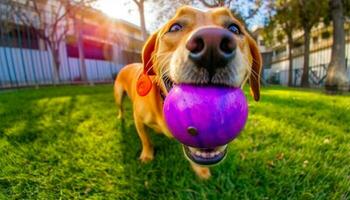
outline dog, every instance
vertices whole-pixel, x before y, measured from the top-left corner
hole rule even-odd
[[[242,87],[249,80],[252,97],[258,102],[260,95],[260,75],[262,62],[258,47],[243,25],[235,18],[227,8],[216,8],[204,11],[189,6],[185,6],[178,9],[175,16],[162,27],[148,38],[142,50],[142,63],[129,64],[120,71],[114,83],[114,94],[119,113],[119,119],[123,116],[122,100],[125,92],[132,101],[134,122],[142,145],[142,151],[139,159],[143,162],[151,161],[154,157],[153,147],[145,128],[147,126],[171,138],[172,136],[168,129],[163,116],[163,101],[173,84],[185,83],[203,85],[222,85],[230,87]],[[191,165],[196,174],[201,178],[206,179],[210,177],[210,171],[208,167],[199,164],[192,160]],[[223,151],[227,146],[215,148],[215,151]],[[196,152],[202,149],[195,149]]]

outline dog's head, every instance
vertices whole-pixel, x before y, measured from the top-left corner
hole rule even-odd
[[[216,84],[237,87],[242,87],[248,79],[249,81],[252,95],[257,102],[260,96],[260,91],[261,55],[255,42],[242,25],[231,13],[227,8],[216,8],[205,12],[188,6],[180,8],[172,19],[161,28],[150,36],[143,48],[142,57],[144,68],[144,73],[148,75],[155,75],[158,84],[166,95],[173,83],[210,84]]]
[[[261,56],[256,44],[242,25],[231,13],[227,8],[217,8],[207,11],[202,11],[187,6],[179,9],[176,14],[169,22],[156,32],[152,34],[146,43],[143,50],[143,55],[144,74],[142,79],[148,76],[154,76],[163,93],[166,94],[171,88],[173,83],[178,84],[182,83],[206,85],[222,85],[230,87],[242,87],[248,79],[250,83],[251,92],[255,100],[258,101],[260,96],[259,90],[260,86]],[[195,158],[204,157],[207,162],[209,158],[213,158],[209,163],[215,163],[222,159],[226,153],[226,145],[210,149],[199,149],[188,147],[185,148],[186,156],[198,164],[207,164]],[[148,89],[143,94],[147,93]]]

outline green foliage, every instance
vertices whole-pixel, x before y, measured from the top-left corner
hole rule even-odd
[[[156,7],[157,13],[156,11],[157,21],[151,26],[157,28],[168,20],[173,17],[179,7],[183,5],[191,5],[196,7],[200,7],[213,8],[222,6],[226,7],[230,9],[233,15],[237,18],[245,25],[252,25],[249,23],[258,13],[258,12],[265,8],[265,1],[257,0],[179,0],[170,2],[166,0],[151,0],[152,6]],[[239,5],[245,5],[243,7]]]
[[[183,154],[179,143],[162,135],[151,133],[156,150],[155,160],[148,164],[141,164],[137,159],[140,152],[140,143],[133,123],[130,100],[124,102],[126,113],[124,125],[117,118],[116,108],[114,103],[112,85],[91,87],[87,86],[70,86],[35,89],[25,89],[0,93],[0,199],[189,199],[350,199],[350,144],[350,95],[328,96],[318,91],[310,90],[289,89],[281,87],[268,87],[262,89],[262,100],[256,104],[249,96],[250,115],[245,129],[239,137],[230,144],[228,156],[223,163],[212,168],[212,178],[207,181],[201,181],[195,176]]]
[[[277,0],[270,2],[268,7],[270,15],[270,19],[268,24],[265,28],[264,33],[265,31],[265,38],[272,46],[276,42],[282,42],[287,36],[291,37],[294,31],[300,27],[297,20],[298,16],[297,6],[296,1],[286,0]]]
[[[342,0],[342,4],[344,13],[344,17],[350,18],[350,1],[348,0]],[[328,3],[328,11],[326,12],[324,17],[323,18],[323,22],[328,26],[332,25],[330,24],[332,20],[331,11],[331,9]],[[349,18],[348,20],[350,20]]]
[[[310,0],[275,0],[270,2],[268,7],[270,15],[270,19],[268,24],[265,28],[266,34],[271,34],[265,38],[267,39],[277,37],[279,34],[279,29],[283,31],[284,37],[287,37],[289,33],[291,37],[294,31],[298,29],[311,30],[312,27],[323,20],[326,21],[328,18],[329,7],[328,6],[328,1]],[[280,38],[278,41],[280,42]]]
[[[342,1],[343,3],[344,16],[350,17],[350,1],[348,0],[344,0]]]
[[[273,19],[275,20],[277,24],[279,24],[286,35],[292,33],[293,31],[294,30],[298,28],[296,17],[298,14],[298,12],[295,1],[285,0],[276,0],[274,7],[275,5],[276,14]]]
[[[329,6],[328,1],[310,0],[297,0],[297,9],[299,17],[298,18],[300,25],[303,27],[304,31],[307,30],[311,30],[311,28],[322,20],[329,12]]]

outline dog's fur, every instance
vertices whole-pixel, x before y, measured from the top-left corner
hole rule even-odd
[[[172,137],[165,123],[162,110],[163,104],[161,93],[168,94],[163,80],[170,79],[175,83],[207,84],[208,83],[221,84],[234,87],[242,87],[249,78],[252,95],[257,102],[260,96],[259,91],[260,86],[261,56],[255,42],[249,35],[245,29],[238,20],[234,18],[228,9],[224,8],[220,8],[212,9],[206,12],[186,6],[179,9],[174,17],[166,24],[156,32],[151,35],[145,44],[142,53],[143,63],[138,63],[127,65],[121,70],[116,79],[114,87],[114,93],[116,102],[119,109],[119,117],[122,117],[122,99],[124,90],[133,102],[133,113],[136,129],[142,143],[142,151],[139,159],[143,162],[151,161],[154,156],[154,151],[150,140],[146,132],[145,126],[150,127],[156,131],[164,134],[169,137]],[[222,28],[225,29],[228,23],[235,23],[241,30],[242,35],[236,35],[232,34],[237,45],[235,57],[232,60],[226,67],[218,69],[214,75],[210,78],[204,68],[202,69],[197,68],[188,58],[189,51],[185,47],[188,40],[194,32],[201,28],[210,27]],[[146,96],[140,96],[137,91],[138,79],[142,74],[149,77],[152,82],[152,87]],[[192,167],[198,176],[202,178],[206,178],[210,177],[210,172],[208,168],[197,165],[191,162]],[[175,23],[180,23],[185,24],[183,30],[173,33],[168,32],[169,28]]]

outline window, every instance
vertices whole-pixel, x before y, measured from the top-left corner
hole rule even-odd
[[[7,47],[21,48],[32,49],[39,49],[39,38],[37,35],[36,29],[30,27],[9,22],[10,23],[3,23],[0,23],[1,30],[0,33],[0,46]]]
[[[348,29],[345,29],[345,34],[346,36],[350,36],[350,28],[346,28]]]
[[[294,48],[298,48],[303,46],[305,44],[301,41],[296,41],[294,44]]]
[[[259,40],[259,44],[262,46],[264,46],[265,45],[264,40]]]
[[[316,37],[313,37],[313,43],[317,43],[318,41],[318,36],[314,36]]]
[[[330,33],[329,31],[324,31],[324,33],[323,31],[321,35],[322,39],[329,39],[331,34]]]
[[[286,47],[281,47],[283,48],[278,49],[275,51],[275,55],[278,57],[282,57],[286,55]]]
[[[89,59],[102,60],[111,60],[112,56],[112,46],[109,44],[92,40],[84,39],[83,42],[83,46],[84,54],[85,58]],[[73,40],[74,41],[66,45],[67,49],[67,53],[69,57],[71,57],[78,58],[79,56],[78,46],[77,41]]]

